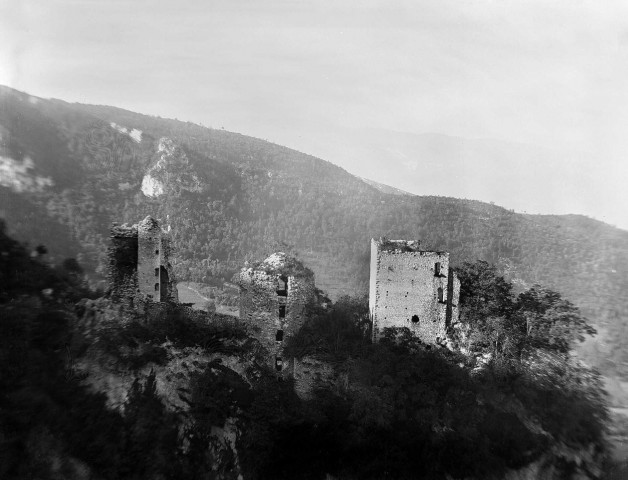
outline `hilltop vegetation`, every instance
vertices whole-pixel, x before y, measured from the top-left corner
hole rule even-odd
[[[598,477],[606,446],[604,436],[607,411],[597,375],[568,356],[574,340],[587,328],[577,311],[555,294],[536,296],[531,291],[513,300],[508,283],[484,264],[465,266],[470,275],[463,274],[463,319],[485,339],[521,337],[520,322],[508,331],[493,326],[501,314],[528,319],[529,348],[538,353],[534,363],[526,364],[520,354],[509,357],[510,363],[497,358],[479,373],[472,373],[465,357],[447,350],[424,345],[405,330],[388,330],[380,344],[371,345],[365,328],[365,299],[343,299],[327,310],[314,307],[300,343],[301,354],[313,354],[331,361],[339,378],[347,378],[305,400],[296,395],[291,381],[280,382],[264,364],[260,345],[236,324],[175,309],[165,319],[128,318],[121,305],[111,304],[107,298],[76,301],[89,292],[82,283],[76,261],[66,261],[56,268],[8,237],[0,223],[0,281],[4,290],[0,302],[0,465],[1,478],[205,479],[210,478],[284,479],[423,478],[501,478],[513,468],[530,477],[547,473],[562,478],[579,475]],[[111,381],[118,387],[126,382],[127,395],[121,409],[110,408]],[[505,354],[504,341],[483,343],[475,340],[477,350]],[[101,314],[97,322],[88,321],[90,304]],[[538,338],[556,340],[537,345]],[[103,372],[108,384],[97,383]]]
[[[0,124],[3,141],[1,155],[22,162],[27,155],[34,163],[33,174],[52,179],[55,185],[35,191],[17,191],[8,185],[0,186],[2,213],[17,238],[47,245],[52,257],[76,256],[89,273],[103,275],[109,223],[113,221],[135,222],[149,214],[169,221],[173,230],[177,259],[176,272],[181,280],[211,283],[216,278],[228,279],[248,259],[261,258],[280,248],[292,247],[316,274],[317,284],[334,298],[367,290],[370,237],[420,238],[426,248],[449,251],[454,264],[480,259],[497,265],[519,291],[535,283],[546,285],[572,300],[606,337],[586,353],[607,371],[626,375],[628,360],[627,328],[628,291],[628,232],[579,216],[523,215],[481,202],[441,197],[402,196],[384,193],[330,163],[293,150],[239,134],[178,121],[142,115],[110,107],[70,104],[56,100],[31,101],[29,96],[5,88],[1,94]],[[174,184],[193,173],[200,180],[201,190],[174,189],[171,195],[150,199],[141,193],[142,178],[158,159],[157,144],[162,135],[175,140],[187,158],[183,172],[175,160],[165,176]],[[110,124],[142,131],[140,142]]]

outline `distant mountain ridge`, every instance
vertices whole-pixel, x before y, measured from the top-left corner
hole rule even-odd
[[[575,303],[609,335],[595,354],[618,364],[628,361],[628,348],[617,348],[628,335],[628,297],[628,232],[579,215],[526,215],[483,202],[445,197],[405,195],[359,179],[330,162],[252,137],[180,121],[148,116],[112,107],[76,104],[37,98],[5,87],[0,90],[0,157],[9,176],[51,179],[39,188],[21,190],[8,180],[0,184],[0,212],[12,234],[35,245],[43,242],[49,249],[51,259],[74,256],[89,270],[103,273],[110,222],[135,222],[149,214],[168,221],[172,228],[177,255],[176,271],[181,280],[206,281],[212,277],[228,278],[248,259],[258,258],[276,249],[295,250],[316,275],[318,286],[334,296],[366,290],[370,237],[421,238],[424,247],[450,251],[454,265],[480,258],[496,264],[511,278],[522,284],[540,283],[556,289]],[[141,191],[144,179],[162,158],[158,150],[163,137],[173,142],[173,153],[156,175],[170,194],[150,197]]]
[[[437,133],[416,133],[393,131],[380,128],[344,128],[332,132],[321,130],[318,134],[297,138],[301,149],[342,165],[350,172],[417,195],[437,195],[476,199],[497,204],[519,212],[556,214],[581,213],[616,224],[627,231],[628,227],[619,210],[621,204],[628,204],[628,196],[618,175],[610,175],[608,170],[594,167],[600,163],[596,153],[582,152],[490,138],[467,138]],[[618,167],[614,172],[622,172]]]

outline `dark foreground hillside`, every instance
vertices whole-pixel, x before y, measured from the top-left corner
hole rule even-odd
[[[236,321],[171,305],[166,316],[149,318],[104,296],[97,298],[83,285],[80,265],[71,258],[52,266],[41,248],[37,256],[7,236],[0,222],[0,476],[4,479],[44,478],[61,479],[291,479],[472,478],[476,479],[599,478],[603,473],[607,411],[598,375],[575,361],[568,351],[589,328],[574,307],[549,290],[532,289],[515,299],[508,286],[487,264],[464,265],[462,306],[471,350],[491,354],[495,360],[472,372],[469,357],[420,343],[404,329],[389,331],[381,343],[373,346],[365,335],[366,306],[363,300],[342,298],[329,309],[311,308],[309,322],[290,347],[296,356],[310,356],[331,367],[334,379],[305,399],[296,395],[291,381],[280,382],[265,365],[263,348]],[[505,314],[512,322],[499,324]],[[523,325],[531,326],[523,337]]]
[[[600,332],[597,342],[587,350],[587,356],[607,371],[628,375],[628,296],[628,233],[582,216],[524,215],[476,201],[439,197],[403,196],[384,193],[330,163],[302,153],[247,136],[173,120],[147,116],[110,107],[71,104],[57,100],[42,100],[4,87],[0,95],[1,160],[15,173],[0,183],[0,212],[17,238],[47,245],[52,257],[76,256],[90,273],[102,276],[110,222],[135,222],[149,214],[168,221],[174,232],[179,279],[212,283],[217,278],[229,279],[246,259],[291,248],[315,271],[318,285],[335,299],[344,293],[364,292],[368,278],[368,247],[370,237],[420,238],[426,247],[449,251],[455,264],[480,259],[494,263],[521,289],[538,282],[553,288],[575,302]],[[173,150],[159,151],[162,136],[174,140]],[[164,193],[149,198],[142,190],[142,185],[151,186]],[[154,184],[143,183],[150,172]]]

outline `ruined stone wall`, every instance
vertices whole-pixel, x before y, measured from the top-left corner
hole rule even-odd
[[[372,324],[372,329],[373,335],[378,325],[374,316],[375,309],[378,297],[377,282],[378,266],[379,262],[378,253],[378,246],[376,241],[372,238],[371,244],[370,267],[369,299],[369,308]]]
[[[147,300],[158,302],[178,302],[178,295],[170,261],[171,252],[169,235],[163,231],[156,220],[148,217],[137,225],[129,226],[125,225],[119,226],[114,224],[111,230],[111,246],[109,250],[109,280],[113,297],[117,300],[126,300],[133,304],[137,304]]]
[[[161,229],[157,221],[149,217],[138,224],[138,261],[137,270],[139,291],[150,299],[157,302],[161,301],[160,296],[160,270],[162,250],[161,247]]]
[[[459,320],[459,304],[460,290],[461,286],[460,281],[452,268],[449,269],[447,292],[448,290],[447,315],[446,321],[448,329]]]
[[[315,299],[315,289],[313,276],[302,276],[286,275],[287,285],[286,295],[278,295],[278,279],[283,275],[250,268],[241,270],[239,282],[240,286],[240,319],[250,327],[253,333],[269,352],[271,356],[269,360],[278,371],[288,372],[288,359],[283,358],[283,349],[287,340],[298,332],[306,320],[305,311],[306,306]]]
[[[455,313],[457,319],[457,296],[459,292],[459,283],[449,268],[449,254],[445,252],[424,251],[407,249],[382,248],[380,242],[373,240],[371,256],[371,279],[369,304],[373,327],[373,341],[378,340],[384,328],[391,327],[407,327],[422,340],[429,343],[443,343],[446,337],[447,329]]]
[[[109,264],[108,269],[108,280],[111,290],[112,298],[118,301],[126,299],[131,299],[135,297],[138,291],[137,272],[138,243],[137,234],[137,230],[132,227],[120,226],[114,225],[111,230],[111,244],[108,251]]]
[[[174,275],[173,268],[170,262],[172,255],[171,239],[169,234],[162,231],[159,263],[160,265],[160,275],[159,279],[160,285],[160,301],[178,302],[178,291],[176,287],[176,279]]]

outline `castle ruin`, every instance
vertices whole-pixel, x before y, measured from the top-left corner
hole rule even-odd
[[[449,327],[458,320],[458,302],[460,290],[460,282],[449,265],[449,252],[428,251],[420,250],[420,241],[390,240],[382,238],[378,240],[372,239],[371,248],[369,307],[372,324],[373,341],[377,342],[386,327],[407,327],[422,341],[432,344],[445,344]]]
[[[294,258],[281,252],[273,254],[255,267],[246,267],[241,270],[238,280],[240,288],[240,319],[251,327],[255,335],[271,354],[271,360],[277,372],[287,372],[288,360],[284,358],[283,352],[285,341],[299,331],[306,319],[306,306],[316,298],[316,294],[313,273]]]
[[[171,249],[170,244],[170,235],[163,229],[156,220],[148,216],[138,224],[132,226],[124,225],[120,226],[114,223],[111,229],[112,245],[109,250],[109,279],[112,297],[118,300],[139,301],[166,302],[178,302],[178,296],[170,262]]]

